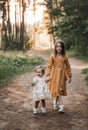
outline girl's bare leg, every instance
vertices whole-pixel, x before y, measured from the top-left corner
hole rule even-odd
[[[60,94],[59,99],[59,112],[63,113],[64,111],[64,106],[62,100],[62,96]]]
[[[54,109],[58,109],[59,112],[63,113],[64,112],[64,108],[62,100],[62,96],[60,95],[56,97],[54,101]],[[59,105],[59,106],[58,107],[58,105]]]
[[[41,100],[42,106],[42,107],[46,107],[45,99],[43,99]]]
[[[56,104],[59,100],[59,96],[57,96],[56,99]]]
[[[58,102],[60,106],[61,105],[63,104],[62,100],[62,96],[60,95],[58,96],[57,96],[55,100],[58,105]]]
[[[35,101],[35,108],[33,110],[33,114],[37,114],[38,112],[38,107],[39,101]]]
[[[35,108],[38,108],[39,102],[40,101],[35,101]]]
[[[41,101],[42,105],[42,109],[41,107],[42,113],[47,113],[46,108],[46,106],[45,99],[42,99]]]
[[[62,105],[63,104],[62,100],[62,96],[60,94],[59,99],[59,105]]]
[[[58,106],[59,96],[55,96],[57,97],[54,99],[54,110],[57,110],[58,108]]]

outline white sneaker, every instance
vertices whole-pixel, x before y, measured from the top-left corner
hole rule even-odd
[[[47,113],[46,108],[44,107],[41,108],[42,112],[43,113]]]
[[[58,109],[58,105],[55,99],[54,102],[54,110],[57,110]]]
[[[38,112],[38,108],[34,108],[33,110],[33,114],[37,114]]]
[[[61,113],[65,112],[64,111],[64,107],[65,106],[61,105],[60,104],[58,112],[59,111]]]

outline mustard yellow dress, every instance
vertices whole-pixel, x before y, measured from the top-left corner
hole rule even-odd
[[[71,72],[71,68],[67,57],[66,55],[62,56],[58,56],[57,54],[56,58],[54,54],[53,55],[52,54],[48,63],[47,70],[46,68],[46,73],[47,77],[49,75],[51,76],[51,80],[49,86],[52,97],[55,97],[60,95],[67,96],[66,85],[67,78],[68,76],[70,77],[72,76]]]

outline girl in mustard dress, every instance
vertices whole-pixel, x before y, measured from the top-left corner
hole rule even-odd
[[[51,56],[49,61],[48,64],[46,71],[46,75],[51,77],[50,84],[49,86],[52,97],[54,97],[55,98],[54,103],[54,109],[58,109],[59,112],[64,112],[64,108],[63,108],[64,106],[62,105],[62,101],[61,97],[63,96],[67,96],[66,87],[66,81],[68,80],[70,84],[72,75],[71,72],[71,68],[67,57],[65,51],[65,49],[63,41],[59,40],[57,41],[56,41],[54,50],[54,54],[52,55]]]

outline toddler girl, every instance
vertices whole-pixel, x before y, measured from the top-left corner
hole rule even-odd
[[[32,84],[33,87],[34,85],[33,93],[33,97],[35,101],[35,106],[33,110],[33,113],[36,114],[38,113],[38,107],[40,100],[42,104],[42,109],[41,107],[42,113],[46,113],[47,112],[46,109],[46,105],[45,100],[46,98],[50,98],[50,93],[48,88],[47,83],[50,79],[45,77],[45,75],[44,77],[45,72],[44,68],[41,66],[39,66],[35,68],[36,75],[33,79]]]

